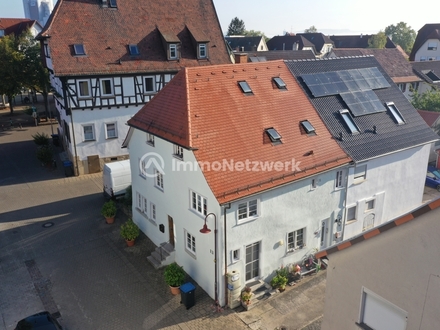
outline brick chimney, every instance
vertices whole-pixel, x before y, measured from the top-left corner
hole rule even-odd
[[[247,53],[235,53],[235,62],[236,64],[243,63],[247,63],[248,59],[248,57]]]

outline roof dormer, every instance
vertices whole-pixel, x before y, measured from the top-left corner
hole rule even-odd
[[[167,56],[167,60],[171,61],[180,59],[180,39],[173,33],[169,31],[163,30],[162,30],[158,28],[158,30],[160,34],[163,46]]]
[[[193,48],[195,48],[197,59],[201,60],[206,59],[208,59],[208,46],[209,40],[203,32],[196,29],[192,27],[190,29],[187,25],[187,28],[190,34],[192,43],[193,44]]]

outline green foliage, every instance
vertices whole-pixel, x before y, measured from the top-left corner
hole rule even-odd
[[[307,29],[304,30],[304,33],[316,33],[318,32],[317,28],[313,25]]]
[[[49,136],[45,133],[44,132],[42,133],[37,132],[34,136],[33,134],[32,137],[34,141],[34,143],[40,146],[45,145],[49,145]]]
[[[117,208],[115,202],[112,200],[108,200],[110,201],[105,202],[101,210],[101,214],[106,218],[111,218],[115,216],[116,214]]]
[[[36,155],[38,160],[42,163],[44,164],[48,164],[52,162],[53,158],[53,152],[50,146],[46,145],[40,145],[42,146],[38,147]]]
[[[368,48],[374,48],[381,49],[385,48],[386,42],[387,42],[387,38],[386,34],[382,31],[379,31],[377,34],[372,36],[368,41]]]
[[[287,277],[283,276],[284,275],[277,274],[277,275],[273,277],[270,283],[270,284],[273,288],[284,289],[288,281]]]
[[[132,219],[128,219],[125,223],[121,225],[121,231],[120,233],[123,238],[127,240],[133,240],[137,238],[139,236],[140,232],[138,226],[134,223]]]
[[[416,91],[413,91],[412,96],[412,100],[411,102],[413,106],[417,109],[421,110],[436,111],[440,112],[440,91],[436,89],[431,89],[426,92],[421,94]]]
[[[249,287],[245,287],[244,291],[242,291],[241,298],[242,301],[245,302],[249,302],[251,300],[252,296],[251,288]]]
[[[229,36],[236,35],[243,35],[245,32],[245,24],[243,20],[241,20],[237,17],[233,18],[235,19],[232,19],[228,27],[228,30],[226,34]]]
[[[184,283],[185,279],[185,273],[183,269],[184,268],[180,266],[176,263],[173,263],[166,266],[164,273],[165,282],[170,286],[173,287],[179,287]]]
[[[416,36],[416,32],[409,26],[403,22],[401,22],[396,25],[391,25],[385,28],[385,35],[389,36],[395,44],[400,45],[404,51],[408,54],[411,52]]]

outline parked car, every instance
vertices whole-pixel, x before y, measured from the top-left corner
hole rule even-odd
[[[40,330],[61,330],[63,329],[54,317],[48,312],[44,311],[27,317],[19,321],[15,329],[16,330],[31,330],[35,329]]]
[[[425,184],[427,186],[432,187],[440,191],[440,170],[432,166],[428,166]]]

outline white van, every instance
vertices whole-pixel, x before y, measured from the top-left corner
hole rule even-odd
[[[125,194],[126,188],[131,185],[131,173],[130,162],[131,161],[127,160],[115,162],[104,164],[103,177],[103,190],[105,198],[114,198],[123,197]]]

